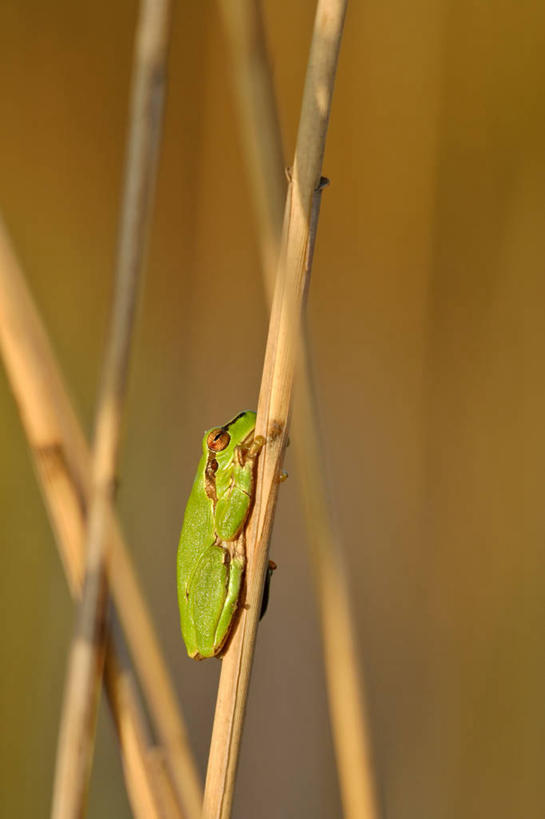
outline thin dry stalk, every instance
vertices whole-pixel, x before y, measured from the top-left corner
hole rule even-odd
[[[90,489],[90,457],[87,445],[74,413],[48,338],[0,219],[0,348],[33,456],[71,590],[74,595],[81,589],[84,566],[83,543],[83,516],[88,504]],[[118,525],[114,522],[109,535],[112,551],[109,575],[116,603],[165,756],[165,762],[173,779],[186,816],[195,817],[200,814],[201,796],[199,779],[170,679],[136,575]]]
[[[125,189],[122,210],[113,317],[98,403],[92,463],[92,486],[86,537],[86,563],[82,599],[77,613],[75,634],[71,647],[61,722],[53,798],[53,816],[58,819],[83,815],[93,752],[97,705],[105,651],[108,602],[107,571],[107,536],[114,492],[120,433],[139,280],[143,262],[144,243],[150,215],[160,134],[170,10],[168,0],[143,0],[137,29]]]
[[[265,40],[265,32],[260,0],[218,0],[229,48],[232,66],[235,93],[244,144],[244,154],[247,165],[257,219],[263,270],[271,302],[277,268],[286,192],[286,181],[281,134]]]
[[[312,399],[309,372],[297,382],[292,428],[294,442],[298,439],[297,464],[301,482],[306,522],[312,554],[319,605],[330,714],[344,816],[353,819],[377,819],[380,815],[376,789],[371,743],[366,711],[364,682],[358,659],[358,646],[351,609],[343,548],[333,524],[329,502],[321,473],[324,467],[321,448],[313,434],[317,427],[315,403]]]
[[[321,618],[324,657],[328,687],[329,704],[344,815],[360,819],[375,819],[379,816],[372,760],[371,742],[367,726],[364,692],[364,677],[358,662],[359,653],[350,610],[350,591],[345,565],[344,549],[335,523],[325,481],[327,469],[323,461],[316,402],[310,376],[310,356],[306,335],[302,339],[294,400],[291,440],[296,459]],[[257,217],[262,265],[268,292],[272,295],[280,240],[285,184],[281,137],[260,4],[259,0],[220,0],[219,4],[229,46],[244,149]]]
[[[88,506],[91,482],[89,449],[72,407],[48,338],[3,225],[0,219],[0,344],[7,372],[35,461],[69,583],[73,593],[81,586],[83,575],[83,536],[77,534],[82,528],[82,515]],[[186,816],[199,816],[202,796],[199,778],[167,668],[155,634],[150,615],[118,524],[114,519],[109,535],[111,545],[110,580],[119,615],[158,736],[164,750],[165,760]]]
[[[312,258],[311,237],[312,212],[321,186],[321,170],[338,56],[347,0],[319,0],[308,64],[292,178],[286,203],[279,270],[271,316],[257,415],[256,434],[265,436],[268,441],[259,459],[255,507],[248,528],[248,557],[246,606],[242,613],[230,646],[223,661],[208,766],[203,813],[205,819],[228,818],[231,812],[237,763],[268,555],[268,547],[278,488],[278,480],[285,447],[301,313],[307,275],[307,261]]]
[[[122,751],[122,761],[129,799],[134,816],[140,819],[163,819],[167,817],[181,817],[172,781],[165,774],[160,760],[157,755],[157,749],[152,746],[131,670],[126,660],[121,639],[117,636],[110,636],[107,642],[104,672],[105,687],[114,720],[115,727]],[[112,623],[114,633],[116,623]]]
[[[150,741],[146,730],[142,707],[138,700],[132,675],[121,640],[111,636],[106,659],[106,690],[122,752],[123,765],[128,795],[135,816],[143,818],[164,816],[163,807],[168,798],[167,791],[153,774],[150,764]],[[56,534],[72,595],[80,596],[83,572],[83,549],[84,527],[83,510],[73,484],[69,479],[60,447],[51,441],[44,426],[35,423],[32,411],[26,412],[20,402],[21,413],[29,441],[37,475],[48,504],[52,524]],[[17,377],[18,367],[18,326],[9,310],[11,301],[9,297],[0,301],[0,343],[8,375],[14,387],[21,385],[21,379]],[[5,241],[5,234],[0,223],[0,294],[10,290],[11,271],[16,263]],[[32,335],[25,340],[32,343]]]

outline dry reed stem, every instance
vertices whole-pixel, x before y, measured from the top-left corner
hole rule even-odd
[[[103,370],[96,417],[96,427],[92,458],[92,482],[86,533],[85,574],[81,601],[77,611],[75,632],[71,647],[60,726],[52,814],[55,819],[67,819],[84,814],[93,753],[96,719],[105,648],[108,605],[107,561],[108,532],[114,494],[123,406],[125,397],[134,319],[147,229],[151,210],[163,104],[170,8],[168,0],[142,0],[136,35],[128,147],[124,193],[122,206],[112,323]]]
[[[3,224],[0,219],[0,347],[9,380],[13,389],[29,443],[38,479],[45,498],[71,592],[75,596],[80,596],[83,576],[84,502],[76,483],[70,475],[65,446],[57,429],[58,421],[46,395],[52,386],[54,394],[59,383],[57,368],[50,366],[52,358],[48,342],[34,307],[25,291],[21,271],[12,250]],[[120,637],[112,637],[108,647],[106,661],[106,688],[123,755],[123,763],[129,798],[135,815],[142,818],[163,815],[161,807],[164,800],[155,785],[148,757],[149,743],[142,711]]]
[[[60,726],[52,812],[54,819],[67,819],[84,814],[93,754],[97,708],[104,660],[108,606],[107,560],[108,532],[114,494],[121,425],[138,289],[153,195],[164,92],[170,9],[169,0],[142,0],[136,34],[128,147],[120,229],[113,314],[97,407],[95,439],[92,456],[92,483],[86,533],[85,574],[81,601],[77,611],[75,633],[71,645]]]
[[[72,593],[78,593],[83,577],[83,517],[90,495],[90,456],[88,447],[73,410],[47,335],[0,219],[0,344],[7,372],[36,465]],[[154,630],[148,610],[118,524],[114,519],[109,535],[111,552],[109,574],[118,613],[122,623],[165,757],[166,764],[187,817],[199,817],[202,797],[196,765],[190,750],[185,725],[178,710],[173,687]]]
[[[181,817],[176,794],[170,777],[166,776],[161,759],[157,755],[157,749],[151,743],[132,672],[128,664],[119,661],[118,656],[124,657],[120,638],[110,636],[107,641],[104,670],[104,680],[116,730],[122,751],[122,762],[129,799],[134,816],[140,819],[161,819]]]
[[[302,375],[297,383],[292,427],[293,441],[298,440],[298,447],[295,453],[302,489],[302,495],[318,598],[330,714],[344,816],[350,819],[378,819],[380,812],[377,797],[371,742],[365,703],[364,679],[359,666],[358,646],[351,609],[343,548],[333,523],[329,500],[322,476],[324,467],[321,447],[314,433],[318,428],[315,403],[312,397],[310,374]]]
[[[286,182],[281,134],[274,94],[273,82],[265,42],[265,33],[260,0],[218,0],[228,43],[233,73],[234,87],[244,146],[244,152],[257,220],[262,262],[267,290],[271,301],[276,275],[286,193]]]
[[[278,479],[284,454],[302,308],[308,269],[306,264],[312,257],[311,225],[313,210],[315,214],[321,185],[321,170],[338,56],[347,0],[319,0],[317,8],[304,90],[295,157],[285,210],[281,250],[257,413],[256,434],[266,436],[267,442],[259,458],[255,507],[248,525],[247,542],[248,557],[246,606],[242,612],[230,646],[223,660],[209,759],[203,810],[204,819],[227,819],[231,813],[237,763],[268,555],[268,548],[278,488]]]
[[[367,727],[364,677],[358,662],[359,652],[351,614],[350,589],[346,574],[344,550],[334,518],[326,487],[327,468],[323,461],[317,407],[311,381],[310,354],[306,336],[302,333],[299,366],[296,377],[291,438],[296,460],[321,619],[323,647],[331,719],[344,815],[356,819],[378,819],[379,813],[372,760],[372,745]],[[280,240],[285,184],[281,138],[261,10],[260,0],[219,0],[232,63],[234,84],[244,149],[257,217],[262,266],[268,292],[272,295]]]

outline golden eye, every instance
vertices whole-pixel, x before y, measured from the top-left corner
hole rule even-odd
[[[221,428],[220,429],[212,430],[209,434],[207,440],[207,446],[210,451],[215,452],[220,452],[226,449],[230,442],[231,437],[228,432]]]

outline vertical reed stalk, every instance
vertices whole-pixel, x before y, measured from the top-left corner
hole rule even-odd
[[[4,226],[0,219],[0,347],[9,380],[16,398],[24,429],[27,436],[36,472],[47,506],[71,592],[76,598],[81,595],[83,575],[84,511],[81,494],[70,472],[67,450],[58,429],[57,406],[50,396],[56,392],[58,373],[52,363],[52,354],[41,323],[25,289],[19,265],[10,245]],[[136,817],[161,817],[163,799],[150,762],[150,742],[146,728],[146,722],[121,637],[113,634],[108,646],[106,660],[106,690],[122,752],[123,766],[129,799]]]
[[[262,435],[268,440],[259,459],[255,506],[248,526],[247,539],[248,558],[246,607],[242,613],[230,646],[223,660],[208,766],[203,813],[204,819],[227,819],[231,813],[237,763],[268,555],[268,548],[278,488],[278,479],[284,454],[301,314],[308,273],[307,263],[312,257],[311,220],[321,185],[321,170],[346,5],[346,0],[319,0],[309,58],[291,182],[287,198],[278,273],[272,310],[257,414],[256,435]]]
[[[170,7],[168,0],[142,0],[136,36],[134,71],[124,196],[122,206],[113,314],[97,409],[95,438],[92,456],[92,485],[86,536],[86,561],[82,598],[77,612],[75,635],[71,646],[60,731],[52,812],[55,819],[67,819],[84,813],[93,752],[97,705],[104,660],[108,603],[107,565],[108,553],[107,535],[111,519],[123,406],[125,396],[135,309],[154,188],[156,161],[159,145],[169,27]]]
[[[83,516],[89,503],[90,489],[90,452],[74,412],[48,337],[0,218],[0,348],[35,463],[71,591],[74,595],[81,588],[84,562]],[[109,533],[111,556],[109,574],[117,610],[124,630],[162,750],[167,768],[186,817],[200,816],[202,793],[196,765],[190,749],[184,722],[178,708],[174,691],[146,604],[118,524],[115,520]]]
[[[317,406],[311,380],[310,354],[306,336],[302,333],[299,365],[295,388],[291,439],[296,461],[321,620],[323,648],[330,713],[344,815],[356,819],[378,819],[379,813],[373,768],[371,742],[366,717],[364,676],[358,662],[359,651],[351,613],[350,593],[343,545],[337,528],[326,484],[327,467],[323,460]],[[232,66],[235,93],[247,166],[257,217],[262,267],[268,292],[272,296],[279,248],[285,190],[285,180],[281,138],[261,9],[260,0],[219,0]]]

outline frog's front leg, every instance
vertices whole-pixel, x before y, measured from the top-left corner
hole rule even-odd
[[[232,476],[229,486],[222,496],[218,498],[214,512],[216,533],[222,541],[231,541],[236,539],[242,531],[247,518],[254,493],[256,459],[264,443],[264,439],[258,436],[248,448],[240,447],[232,469]]]

